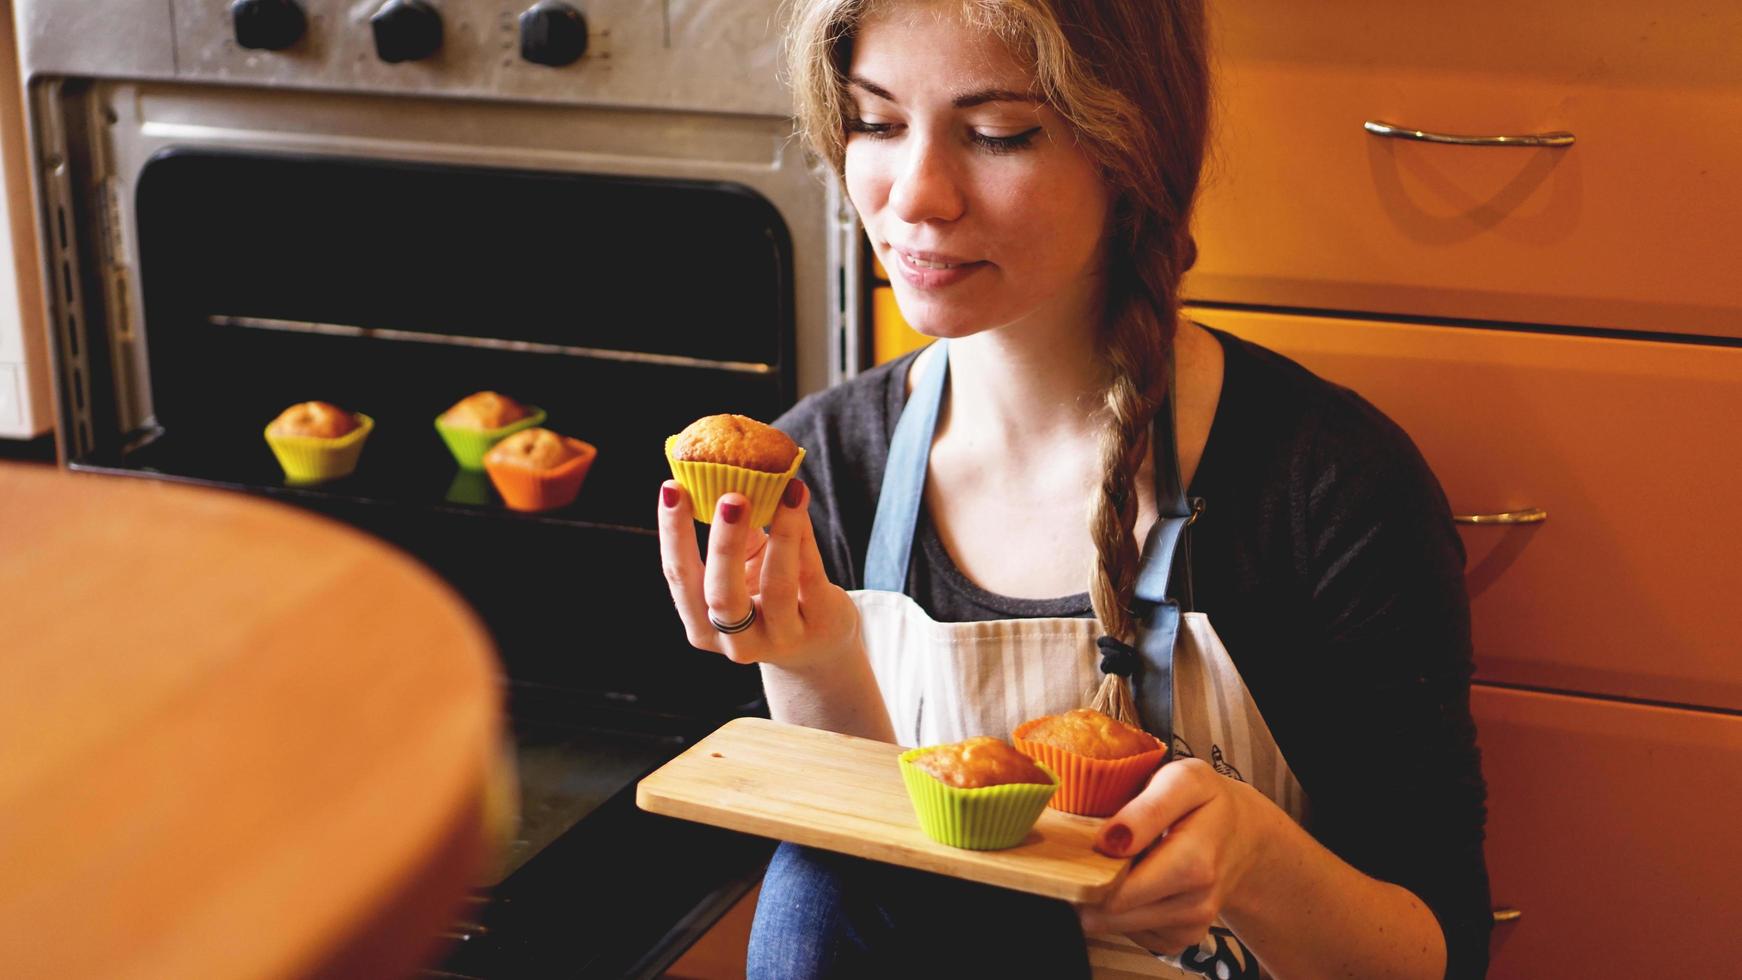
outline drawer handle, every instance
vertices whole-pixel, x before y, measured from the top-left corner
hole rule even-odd
[[[1515,908],[1498,908],[1493,911],[1493,921],[1497,924],[1501,924],[1516,921],[1522,917],[1522,911]]]
[[[1455,523],[1470,525],[1514,525],[1537,524],[1545,522],[1548,517],[1547,511],[1539,508],[1531,508],[1522,510],[1492,514],[1454,515],[1453,519]]]
[[[1455,145],[1476,146],[1566,147],[1573,145],[1576,136],[1569,132],[1559,131],[1522,135],[1496,136],[1471,136],[1437,133],[1403,127],[1376,120],[1369,120],[1364,123],[1365,131],[1376,136]]]

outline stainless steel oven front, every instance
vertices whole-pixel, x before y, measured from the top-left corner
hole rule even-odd
[[[30,114],[33,174],[55,359],[59,454],[74,469],[195,482],[273,496],[358,525],[416,554],[458,587],[492,629],[504,659],[524,789],[522,834],[443,971],[465,976],[654,974],[752,877],[766,845],[637,814],[629,797],[634,779],[728,716],[759,710],[755,673],[688,650],[665,593],[651,526],[663,436],[698,415],[728,410],[765,418],[862,366],[859,235],[836,192],[792,137],[788,96],[777,80],[778,10],[767,0],[24,0],[15,9]],[[575,504],[539,515],[508,511],[483,478],[453,465],[431,421],[459,396],[485,388],[544,407],[553,428],[596,444],[600,454]],[[312,488],[285,482],[260,433],[279,408],[311,398],[337,402],[377,421],[354,475]]]

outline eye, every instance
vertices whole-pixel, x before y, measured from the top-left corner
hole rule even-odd
[[[846,132],[850,134],[860,134],[868,136],[873,139],[888,139],[898,127],[897,124],[887,123],[869,122],[859,118],[849,118],[845,125]]]
[[[994,136],[976,130],[971,132],[971,138],[974,143],[989,152],[997,154],[1014,152],[1027,148],[1041,131],[1042,127],[1036,126],[1022,132],[1006,136]]]

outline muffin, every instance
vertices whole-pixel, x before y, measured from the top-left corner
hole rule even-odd
[[[483,468],[483,457],[490,448],[513,433],[543,424],[547,414],[541,409],[524,405],[510,397],[491,391],[480,391],[460,400],[435,418],[435,427],[457,462],[464,469],[476,470]]]
[[[535,427],[522,430],[503,439],[483,456],[484,469],[509,508],[524,511],[541,511],[567,505],[574,500],[597,452],[595,447],[583,441],[563,436],[544,428]]]
[[[1050,784],[1052,780],[1032,759],[1000,740],[989,736],[977,736],[958,743],[919,749],[909,761],[915,766],[940,781],[957,788],[975,788],[1012,783]]]
[[[441,418],[450,426],[476,430],[497,429],[527,417],[532,413],[529,409],[513,399],[493,391],[481,391],[463,398],[442,414]]]
[[[265,438],[282,468],[289,482],[299,484],[316,483],[349,475],[356,467],[365,440],[373,427],[373,420],[366,415],[348,412],[327,402],[311,401],[296,404],[284,410],[264,429]]]
[[[723,414],[703,417],[667,440],[665,450],[674,478],[690,493],[696,519],[710,524],[720,497],[731,491],[749,497],[751,526],[760,527],[770,523],[788,481],[796,474],[805,451],[778,429],[742,415]]]
[[[1060,788],[1051,805],[1062,811],[1090,816],[1111,816],[1142,789],[1150,775],[1161,765],[1168,749],[1154,736],[1092,709],[1081,708],[1024,722],[1012,735],[1017,749],[1056,772],[1060,778]]]
[[[980,735],[955,744],[915,748],[899,756],[900,769],[922,831],[931,839],[952,846],[970,849],[1002,849],[1022,843],[1057,789],[1058,779],[1042,764],[1032,761],[999,739]]]
[[[284,410],[268,427],[268,432],[274,435],[312,437],[330,439],[340,438],[358,428],[359,424],[355,416],[330,403],[319,401],[309,401],[294,405]]]

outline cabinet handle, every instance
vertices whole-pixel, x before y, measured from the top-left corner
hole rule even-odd
[[[1531,508],[1523,510],[1490,514],[1454,515],[1453,519],[1456,524],[1477,525],[1512,525],[1539,524],[1545,522],[1548,517],[1547,511],[1539,508]]]
[[[1571,132],[1559,131],[1520,135],[1484,136],[1473,136],[1437,133],[1403,127],[1377,120],[1369,120],[1364,123],[1364,131],[1376,136],[1436,143],[1470,146],[1509,146],[1565,148],[1574,144],[1575,136]]]
[[[1517,920],[1522,917],[1522,911],[1515,908],[1498,908],[1493,911],[1493,921],[1497,924],[1509,923]]]

